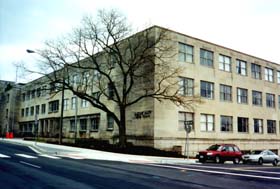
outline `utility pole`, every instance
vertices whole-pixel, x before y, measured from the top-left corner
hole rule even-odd
[[[59,126],[60,124],[59,131],[59,144],[62,144],[62,140],[63,136],[62,137],[63,132],[62,134],[63,125],[63,121],[64,105],[64,92],[65,88],[64,83],[65,82],[64,75],[64,67],[63,69],[63,81],[62,88],[61,103],[61,113],[60,118],[60,122]]]

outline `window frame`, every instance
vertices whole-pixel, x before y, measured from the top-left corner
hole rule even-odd
[[[232,57],[221,54],[219,54],[219,70],[221,70],[227,72],[232,72],[232,65],[231,58]],[[227,60],[230,62],[225,61]],[[228,71],[227,69],[228,67]]]
[[[237,87],[237,103],[242,104],[248,104],[248,89],[241,88]],[[245,98],[245,102],[244,100]]]
[[[237,132],[240,133],[249,133],[249,118],[245,117],[237,117]]]
[[[212,51],[207,50],[202,48],[200,48],[200,65],[206,66],[209,67],[214,67],[214,52]],[[210,61],[210,65],[209,63]]]
[[[212,99],[213,101],[214,97],[215,93],[214,94],[215,90],[214,87],[215,87],[213,82],[204,81],[200,81],[200,96],[207,99]],[[207,88],[203,89],[202,88],[203,85],[202,84],[206,84],[205,87]],[[201,95],[205,93],[205,96]]]
[[[259,119],[255,118],[253,119],[254,125],[253,123],[254,129],[254,133],[263,134],[264,132],[264,130],[263,119]],[[262,123],[260,125],[255,123]]]
[[[179,77],[179,89],[178,94],[182,96],[193,96],[194,94],[194,79],[189,78],[185,77]]]
[[[267,93],[266,94],[266,107],[271,108],[275,108],[275,94]],[[270,100],[269,97],[272,97]]]
[[[265,81],[272,82],[273,84],[274,80],[274,70],[271,68],[265,67],[264,70],[265,77]]]
[[[276,134],[276,120],[267,120],[267,133],[270,134]],[[268,124],[271,123],[272,123],[272,125]]]
[[[227,133],[228,132],[233,132],[233,117],[231,116],[221,115],[220,118],[220,124],[221,126],[220,131],[223,132]],[[229,124],[228,122],[227,125],[225,125],[224,127],[223,118],[226,118],[230,120]],[[224,130],[222,129],[225,128]]]
[[[220,85],[220,100],[224,102],[232,102],[232,86],[221,84]]]
[[[261,75],[262,70],[261,65],[253,63],[251,63],[251,77],[255,79],[260,80],[262,79],[262,73]]]
[[[193,121],[193,123],[191,127],[192,132],[194,129],[194,113],[192,112],[179,111],[178,114],[178,130],[181,131],[185,131],[185,121]],[[182,118],[184,119],[181,119]],[[192,119],[189,119],[190,118]]]
[[[247,76],[247,68],[248,70],[247,66],[247,62],[239,59],[236,59],[236,72],[238,75]],[[241,65],[245,65],[245,67],[244,67]],[[242,72],[243,71],[245,72]]]
[[[185,43],[179,42],[178,49],[178,60],[181,62],[194,63],[194,47],[191,45]],[[191,49],[191,52],[189,52],[189,49]],[[191,61],[188,60],[191,59]]]
[[[200,131],[203,132],[215,132],[215,115],[213,114],[200,114]],[[202,125],[205,124],[205,130],[202,129]],[[209,127],[211,124],[212,123],[212,129],[211,131]],[[202,118],[205,117],[205,122],[201,122],[203,121]],[[212,117],[212,122],[211,122],[210,121],[211,121],[210,117]]]
[[[263,99],[262,92],[254,90],[252,92],[252,104],[256,106],[263,106]],[[260,98],[255,98],[259,96],[256,96],[256,94],[260,95]],[[255,102],[260,102],[258,103]]]

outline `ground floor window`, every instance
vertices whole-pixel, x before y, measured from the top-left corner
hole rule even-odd
[[[80,131],[86,131],[87,129],[87,119],[80,119]]]
[[[238,117],[238,132],[248,132],[248,127],[249,123],[248,118],[240,117]]]
[[[274,120],[267,120],[267,133],[270,133],[275,134],[276,132],[276,121]]]
[[[254,119],[254,133],[263,133],[263,120],[261,119]]]
[[[227,132],[231,132],[233,131],[232,122],[232,116],[221,116],[221,131]]]
[[[100,115],[96,115],[92,118],[91,119],[91,131],[98,131],[100,122]]]
[[[178,119],[179,117],[178,121],[179,127],[179,131],[184,131],[185,129],[185,121],[187,125],[188,120],[190,124],[191,121],[192,123],[191,127],[193,131],[194,128],[193,125],[193,113],[187,112],[179,112]]]
[[[75,120],[70,120],[70,132],[75,132],[76,128],[76,125]]]
[[[200,130],[203,131],[207,131],[209,132],[214,131],[214,115],[206,114],[201,114],[200,121]]]
[[[114,128],[114,118],[111,116],[107,114],[107,130],[113,130]]]

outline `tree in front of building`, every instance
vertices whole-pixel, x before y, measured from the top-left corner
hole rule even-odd
[[[168,35],[168,30],[157,27],[152,27],[140,32],[132,34],[132,27],[127,23],[127,19],[117,11],[113,10],[107,11],[101,10],[98,15],[96,20],[91,17],[84,17],[79,28],[75,29],[72,34],[59,40],[47,41],[44,49],[36,51],[42,57],[42,61],[40,62],[41,74],[46,77],[51,85],[50,90],[57,92],[64,90],[70,90],[76,96],[89,102],[92,106],[105,112],[117,124],[119,133],[119,145],[124,148],[127,144],[126,125],[126,114],[127,108],[135,105],[142,100],[149,98],[153,98],[159,101],[170,101],[179,106],[190,108],[198,99],[194,97],[186,97],[179,95],[178,82],[178,77],[181,72],[180,68],[171,63],[173,58],[177,54],[173,44]]]

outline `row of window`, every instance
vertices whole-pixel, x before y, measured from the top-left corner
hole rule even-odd
[[[184,62],[194,63],[194,47],[190,45],[182,43],[179,42],[179,54],[178,52],[179,57],[179,61]],[[200,48],[200,64],[206,66],[210,67],[214,67],[214,52]],[[219,54],[219,69],[228,72],[232,72],[232,62],[231,57],[225,55]],[[280,70],[276,70],[276,73],[272,68],[266,67],[264,69],[264,78],[266,81],[273,82],[275,81],[275,72],[276,74],[276,81],[279,85],[280,83]],[[245,60],[236,59],[236,73],[240,75],[247,76],[248,74],[248,64]],[[252,78],[261,80],[262,78],[262,70],[261,65],[255,64],[256,63],[251,63],[251,76]]]
[[[47,86],[43,86],[36,89],[30,90],[29,89],[26,93],[22,93],[21,97],[22,101],[26,101],[32,99],[34,99],[36,97],[46,96],[46,91]]]
[[[193,96],[194,94],[194,79],[182,77],[180,77],[179,80],[179,94],[185,96]],[[201,97],[204,97],[208,99],[214,99],[214,83],[205,81],[200,81],[200,93]],[[221,84],[220,85],[220,100],[223,101],[232,101],[232,86]],[[248,104],[248,89],[241,88],[237,87],[237,102],[241,104]],[[262,106],[263,104],[262,92],[260,91],[252,90],[252,103],[253,105]],[[276,99],[275,94],[267,93],[266,94],[266,106],[271,108],[275,108],[276,104],[275,97]],[[278,106],[280,109],[280,95],[278,95]]]
[[[200,131],[205,132],[213,132],[218,129],[216,128],[215,130],[215,115],[211,114],[200,114]],[[223,132],[233,132],[233,116],[229,116],[221,115],[220,118],[220,126],[219,130]],[[249,133],[249,118],[245,117],[237,117],[237,131],[240,133]],[[180,128],[184,128],[184,124],[188,121],[194,121],[194,115],[193,113],[185,112],[179,112],[179,126]],[[254,133],[264,134],[264,120],[262,119],[254,118],[253,121],[253,129]],[[266,120],[267,133],[272,134],[276,134],[276,120]],[[192,128],[193,130],[194,128],[194,123]],[[280,121],[279,124],[280,126]]]

